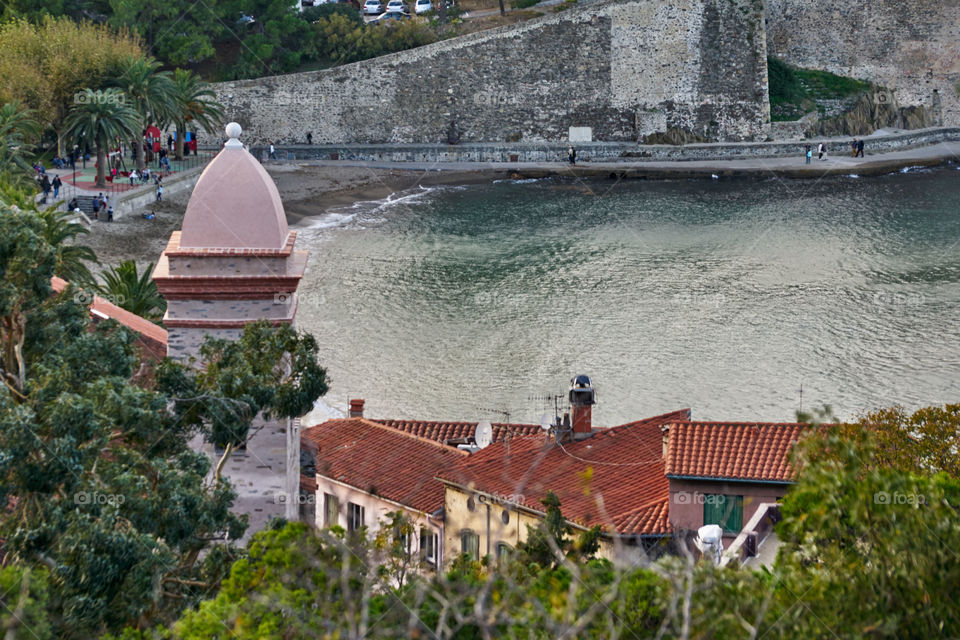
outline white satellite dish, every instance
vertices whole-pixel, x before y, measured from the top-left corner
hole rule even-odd
[[[551,414],[547,413],[543,413],[541,417],[540,424],[541,428],[546,431],[550,429],[552,425],[552,421]]]
[[[478,448],[482,449],[491,444],[493,435],[491,422],[485,420],[478,423],[475,432],[475,441]]]

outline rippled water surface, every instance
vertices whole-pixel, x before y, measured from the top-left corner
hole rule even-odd
[[[365,203],[319,216],[300,228],[299,244],[312,251],[297,322],[317,336],[334,384],[325,401],[342,409],[348,397],[365,397],[370,416],[539,421],[551,394],[563,392],[572,373],[588,373],[599,390],[594,422],[608,425],[688,406],[696,419],[784,420],[793,418],[803,385],[803,406],[830,403],[841,416],[896,403],[912,406],[960,401],[960,171],[943,170],[866,179],[839,178],[816,181],[705,181],[572,183],[557,180],[479,185],[400,194],[387,203]]]

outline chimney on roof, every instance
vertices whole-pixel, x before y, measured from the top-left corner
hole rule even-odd
[[[569,398],[571,406],[571,412],[573,439],[577,440],[589,437],[592,433],[592,407],[596,402],[596,395],[589,377],[581,374],[572,379],[569,394]]]
[[[669,436],[670,424],[661,427],[662,437],[662,454],[664,459],[666,459],[668,452]]]
[[[364,399],[349,399],[349,410],[348,414],[350,418],[362,418],[364,411],[364,406],[365,402]]]

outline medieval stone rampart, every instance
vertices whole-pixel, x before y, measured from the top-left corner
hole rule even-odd
[[[733,141],[766,139],[770,127],[766,79],[766,47],[761,0],[604,0],[507,27],[485,31],[386,56],[327,70],[217,84],[218,99],[226,106],[227,119],[240,122],[251,144],[304,142],[309,131],[315,143],[444,143],[452,121],[462,142],[566,141],[570,127],[591,127],[594,141],[632,141],[673,128],[709,139]]]

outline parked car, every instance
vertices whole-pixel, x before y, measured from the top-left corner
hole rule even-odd
[[[375,21],[383,23],[393,20],[397,21],[410,19],[411,16],[407,13],[396,11],[389,11],[391,12],[386,12],[376,18],[375,17]]]
[[[383,6],[380,0],[366,0],[363,6],[363,13],[369,15],[377,15],[383,13]]]
[[[425,13],[433,10],[433,6],[430,0],[415,0],[414,11],[417,14]]]
[[[385,11],[388,13],[398,12],[403,13],[408,13],[408,9],[406,5],[403,0],[389,0],[386,7]]]

